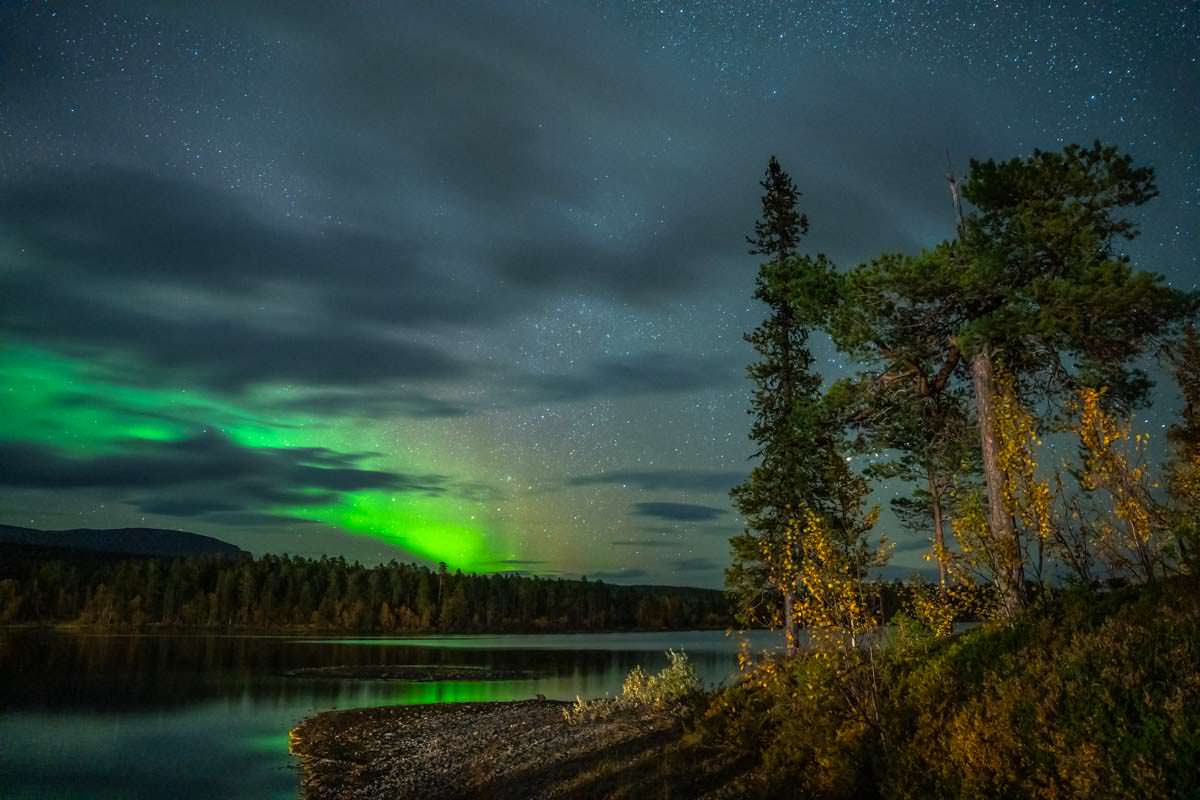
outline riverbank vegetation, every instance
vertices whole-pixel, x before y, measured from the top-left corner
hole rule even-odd
[[[670,715],[678,724],[664,729],[640,756],[594,754],[575,784],[586,789],[571,797],[805,798],[915,800],[919,798],[1051,798],[1069,800],[1193,797],[1200,783],[1200,583],[1189,577],[1100,593],[1076,590],[1030,607],[1012,621],[988,623],[951,637],[940,637],[913,621],[899,626],[887,647],[830,653],[819,649],[758,659],[732,687],[681,702]],[[662,723],[663,713],[646,715]]]

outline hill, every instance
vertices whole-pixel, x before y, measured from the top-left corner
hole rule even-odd
[[[0,525],[0,545],[16,546],[27,552],[34,550],[50,551],[55,555],[68,555],[64,551],[77,551],[135,557],[152,557],[219,556],[238,558],[249,554],[234,545],[211,537],[184,531],[148,528],[94,529],[77,529],[50,531],[6,525]]]

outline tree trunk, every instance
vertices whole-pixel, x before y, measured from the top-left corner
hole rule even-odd
[[[930,468],[927,473],[934,532],[935,553],[937,561],[939,587],[944,589],[946,578],[944,529],[943,512],[940,493],[934,470]]]
[[[794,655],[797,651],[797,630],[794,610],[795,598],[794,591],[790,589],[784,593],[784,626],[786,650],[787,655]]]
[[[980,436],[982,461],[988,503],[990,532],[998,552],[997,577],[1005,612],[1011,618],[1024,604],[1025,587],[1024,582],[1023,553],[1019,536],[1011,515],[1004,502],[1004,476],[999,466],[995,414],[995,388],[992,359],[986,347],[971,358],[971,368]]]

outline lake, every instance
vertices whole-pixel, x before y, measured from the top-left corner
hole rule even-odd
[[[665,665],[667,648],[685,649],[704,682],[715,685],[736,673],[737,640],[717,631],[619,634],[454,636],[403,639],[181,635],[94,635],[25,630],[0,632],[0,798],[7,800],[128,800],[169,797],[173,800],[228,798],[296,798],[298,778],[287,750],[287,732],[302,718],[323,710],[381,705],[530,699],[540,693],[554,700],[618,693],[624,677],[635,664],[653,672]],[[285,677],[288,669],[344,665],[451,665],[534,671],[541,677],[520,680],[407,683],[375,680]],[[761,650],[778,644],[778,636],[758,632],[750,634],[752,649]]]

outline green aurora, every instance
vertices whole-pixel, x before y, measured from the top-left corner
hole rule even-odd
[[[66,457],[79,460],[136,453],[149,444],[180,442],[209,430],[218,432],[243,449],[270,451],[315,448],[357,453],[370,450],[370,468],[415,473],[445,471],[429,457],[416,457],[414,447],[407,452],[415,461],[406,464],[370,445],[390,437],[382,429],[396,422],[312,416],[277,409],[291,392],[283,388],[256,391],[239,403],[204,390],[124,383],[118,376],[138,373],[131,364],[99,363],[30,347],[0,348],[0,381],[5,388],[0,398],[0,439],[49,447]],[[448,492],[371,490],[366,489],[332,492],[305,486],[287,487],[297,502],[276,505],[260,510],[276,516],[323,523],[350,533],[371,537],[414,557],[474,571],[495,571],[519,555],[504,546],[505,533],[482,502]]]

